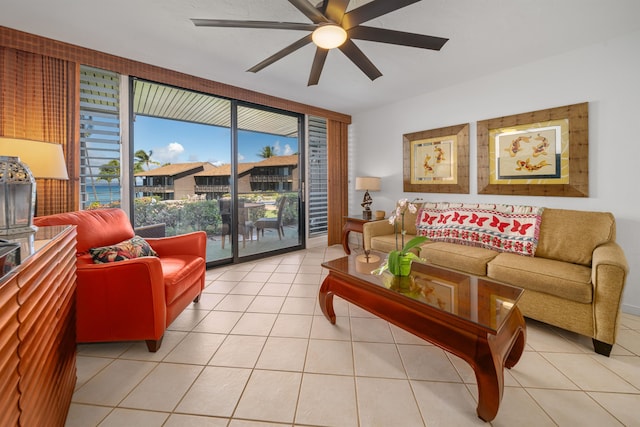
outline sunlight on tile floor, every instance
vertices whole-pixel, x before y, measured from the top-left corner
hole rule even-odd
[[[320,262],[343,256],[342,246],[310,249],[255,262],[209,270],[203,299],[183,312],[169,328],[158,353],[148,353],[144,342],[79,345],[78,352],[78,381],[66,425],[70,427],[111,426],[195,426],[264,427],[291,426],[470,426],[474,425],[513,426],[589,426],[640,425],[640,317],[622,313],[618,339],[609,359],[594,353],[589,339],[527,319],[527,346],[520,362],[505,374],[505,389],[499,412],[492,423],[484,423],[475,415],[477,390],[473,372],[467,363],[336,297],[334,305],[338,318],[333,326],[321,315],[316,298],[324,273]]]

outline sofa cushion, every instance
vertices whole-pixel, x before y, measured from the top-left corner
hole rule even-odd
[[[417,222],[417,234],[425,236],[432,240],[455,243],[486,248],[502,252],[511,252],[529,256],[534,256],[538,242],[539,230],[542,212],[544,208],[540,207],[496,204],[443,203],[425,203],[419,212]]]
[[[566,262],[536,257],[532,258],[506,253],[501,253],[488,263],[487,276],[495,280],[507,283],[523,288],[586,304],[591,303],[593,299],[593,287],[591,283],[591,268]]]
[[[487,263],[499,254],[497,252],[489,249],[444,242],[433,242],[421,246],[420,257],[425,259],[429,263],[453,269],[480,276],[485,276],[487,273]]]
[[[581,211],[548,208],[543,212],[538,246],[535,257],[540,257],[590,266],[592,261],[592,253],[596,247],[606,242],[615,240],[615,219],[612,213],[605,212]]]
[[[383,252],[388,253],[392,251],[397,249],[401,249],[401,237],[398,233],[397,240],[397,247],[396,244],[396,235],[394,234],[375,236],[371,238],[371,249],[375,251]],[[405,244],[416,235],[406,233],[404,239]],[[413,251],[417,253],[419,251]]]
[[[88,249],[93,259],[94,263],[103,263],[114,262],[146,256],[159,256],[142,237],[136,236],[132,238],[114,245]]]

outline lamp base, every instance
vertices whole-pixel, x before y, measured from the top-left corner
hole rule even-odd
[[[366,220],[371,220],[372,218],[372,212],[369,208],[369,210],[363,210],[362,214],[362,218]]]

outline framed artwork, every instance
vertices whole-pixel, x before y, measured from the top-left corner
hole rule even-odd
[[[478,194],[486,194],[580,197],[588,197],[588,102],[481,121],[477,125],[478,162]]]
[[[405,192],[463,193],[469,193],[469,123],[441,128],[411,133],[403,135],[403,187]]]

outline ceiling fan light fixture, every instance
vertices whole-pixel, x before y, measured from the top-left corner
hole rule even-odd
[[[320,26],[312,32],[312,41],[319,47],[325,49],[332,49],[340,46],[347,40],[347,32],[340,26],[336,24],[326,24]]]

